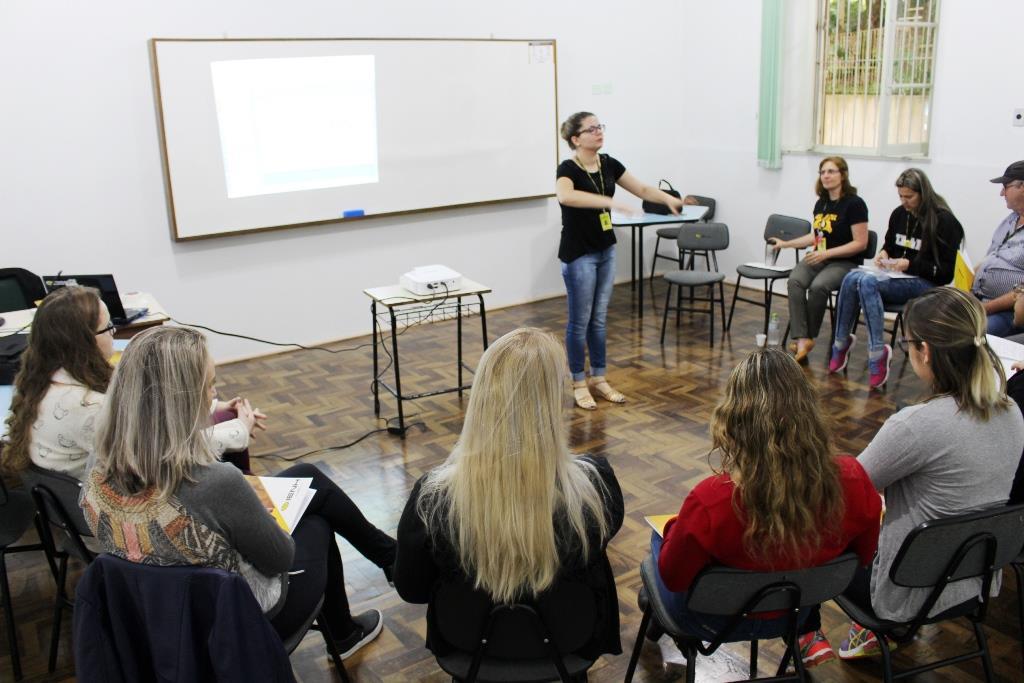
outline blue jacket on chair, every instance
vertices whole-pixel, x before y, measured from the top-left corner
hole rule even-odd
[[[104,553],[89,566],[78,585],[74,613],[74,647],[78,681],[127,682],[261,681],[294,682],[291,665],[278,635],[266,619],[242,576],[218,569],[195,567],[158,567],[129,562]]]

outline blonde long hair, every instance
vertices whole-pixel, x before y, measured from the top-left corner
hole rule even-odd
[[[157,327],[146,331],[135,337],[124,352],[111,381],[98,426],[96,441],[96,470],[101,479],[123,494],[132,495],[155,488],[163,499],[173,494],[183,480],[193,481],[190,474],[193,467],[211,464],[217,458],[203,430],[209,425],[207,373],[210,359],[203,334],[189,328]]]
[[[774,347],[756,351],[738,364],[731,374],[722,400],[713,411],[711,419],[712,444],[722,453],[721,469],[734,481],[733,506],[740,518],[745,520],[744,546],[754,557],[783,559],[788,562],[798,561],[817,550],[827,536],[839,534],[844,511],[844,498],[839,469],[833,455],[830,432],[822,413],[819,399],[800,367],[789,355]]]
[[[461,436],[446,462],[429,473],[423,483],[416,509],[435,538],[446,537],[457,552],[462,571],[497,602],[505,603],[540,593],[552,584],[561,566],[556,538],[556,519],[563,519],[578,540],[584,559],[597,549],[589,547],[587,528],[598,528],[602,545],[608,534],[602,495],[603,485],[591,463],[574,458],[569,452],[562,412],[565,375],[563,347],[550,334],[535,328],[520,328],[498,339],[484,354],[477,369]]]
[[[909,344],[918,345],[926,341],[930,350],[930,367],[933,377],[931,398],[946,395],[953,397],[960,409],[983,421],[987,421],[994,411],[1003,411],[1013,404],[1006,394],[1006,381],[1001,362],[986,341],[986,316],[980,303],[972,296],[953,287],[937,287],[927,291],[907,304],[904,315]]]

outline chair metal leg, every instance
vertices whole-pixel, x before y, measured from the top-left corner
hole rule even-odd
[[[643,640],[649,626],[653,610],[649,604],[643,614],[633,650],[629,663],[624,681],[627,683],[631,683],[640,654],[643,644]]]
[[[721,280],[718,284],[719,290],[719,298],[721,317],[723,328],[723,339],[728,330],[726,323],[724,295],[724,286]]]
[[[66,581],[68,560],[67,555],[61,558],[59,565],[57,595],[55,601],[48,667],[48,673],[54,673],[56,666],[62,617],[66,602]]]
[[[714,284],[708,286],[709,312],[710,316],[709,333],[709,347],[713,349],[714,335]],[[691,299],[693,296],[694,288],[690,287]]]
[[[21,680],[22,676],[17,639],[16,628],[5,561],[5,555],[6,549],[0,549],[0,589],[3,593],[3,608],[5,613],[14,679]]]
[[[696,668],[697,652],[696,648],[689,644],[685,650],[686,660],[686,679],[687,683],[695,683],[696,679]]]
[[[767,336],[771,312],[772,297],[773,293],[772,286],[772,281],[766,279],[764,283],[765,291],[765,303],[764,326],[763,332]]]
[[[730,331],[735,308],[741,281],[743,276],[737,275],[737,279],[734,291],[734,296],[732,300],[728,321],[726,325],[726,331]]]
[[[752,680],[757,677],[758,669],[758,640],[750,640],[749,676]]]
[[[1016,577],[1017,585],[1018,612],[1019,618],[1021,646],[1022,667],[1021,671],[1024,671],[1024,564],[1016,563],[1012,563],[1011,566]]]
[[[665,332],[667,324],[667,319],[669,307],[669,304],[671,300],[672,284],[668,283],[666,298],[663,314],[663,318],[661,331],[660,344],[664,347]]]
[[[981,651],[981,655],[986,683],[992,683],[994,680],[994,673],[986,637],[981,623],[972,619],[972,624],[977,641]]]
[[[882,655],[883,677],[884,683],[893,683],[894,678],[893,673],[891,652],[887,641],[884,635],[876,631],[872,631],[878,641]]]
[[[333,635],[321,610],[315,621],[315,627],[321,634],[324,639],[328,652],[342,681],[349,683],[349,679],[338,651],[336,645]]]

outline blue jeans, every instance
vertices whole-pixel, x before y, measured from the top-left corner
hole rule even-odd
[[[586,350],[589,350],[591,375],[602,376],[606,373],[606,334],[607,312],[615,274],[615,247],[611,246],[600,252],[585,254],[570,262],[561,264],[562,275],[566,286],[568,303],[568,321],[566,331],[566,344],[570,370],[574,381],[581,381],[585,379]]]
[[[1013,323],[1014,311],[1012,310],[1003,311],[996,313],[988,314],[987,319],[987,333],[999,337],[1006,337],[1024,332],[1024,328],[1015,327]]]
[[[691,611],[687,605],[687,592],[676,593],[669,590],[664,584],[658,571],[657,576],[657,588],[662,601],[667,607],[676,622],[686,633],[691,634],[707,642],[717,637],[718,633],[725,629],[731,620],[732,616],[714,615]],[[727,642],[768,639],[780,637],[785,633],[788,618],[784,616],[776,619],[760,619],[754,618],[741,621],[729,636]],[[801,623],[798,632],[802,634],[820,629],[820,609],[816,607],[811,609],[801,611]],[[653,532],[651,538],[651,553],[656,567],[663,540],[659,533]]]
[[[868,332],[868,351],[877,353],[881,351],[884,345],[884,304],[894,305],[904,304],[936,285],[921,278],[878,278],[874,274],[861,270],[853,270],[844,277],[838,297],[836,332],[835,338],[837,344],[845,343],[861,310],[863,310]]]

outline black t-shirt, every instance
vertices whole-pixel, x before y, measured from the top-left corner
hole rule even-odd
[[[601,210],[595,209],[569,207],[561,204],[562,220],[562,229],[558,257],[561,261],[568,263],[585,254],[600,252],[615,244],[616,240],[613,230],[603,230],[600,221]],[[575,190],[600,194],[610,197],[614,195],[616,182],[626,170],[620,162],[606,154],[599,154],[600,172],[588,173],[573,159],[564,160],[557,168],[556,178],[566,177],[572,180]],[[603,178],[604,188],[600,186]]]
[[[853,241],[852,225],[868,222],[868,210],[864,201],[856,195],[845,195],[837,200],[819,198],[814,207],[814,217],[812,225],[816,237],[825,239],[825,248],[832,248],[842,246]],[[858,256],[850,256],[846,259],[857,260]]]
[[[922,240],[922,229],[913,215],[900,206],[891,213],[883,247],[889,258],[907,258],[911,263],[905,273],[923,278],[938,286],[946,285],[953,279],[957,249],[964,236],[964,231],[958,220],[948,211],[940,210],[937,215],[938,220],[936,228],[936,245],[932,245]]]

